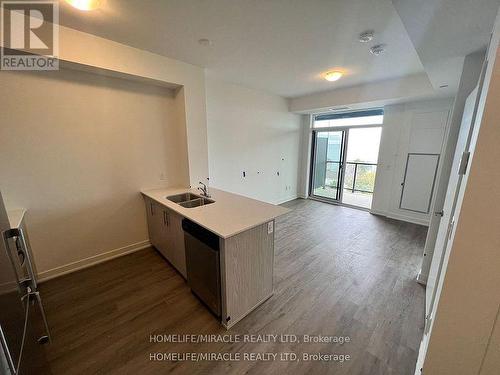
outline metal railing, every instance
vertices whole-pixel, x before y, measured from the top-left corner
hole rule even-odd
[[[344,189],[353,192],[373,193],[374,180],[370,182],[366,181],[363,181],[361,186],[359,186],[359,181],[363,173],[368,173],[373,172],[373,179],[375,176],[377,164],[376,163],[362,162],[345,162],[345,167],[343,187]],[[332,188],[338,188],[338,180],[335,180],[335,183],[326,185]],[[338,161],[327,160],[326,165],[330,164],[334,164],[338,165],[341,163]],[[351,172],[348,167],[349,165],[353,166],[353,171]],[[367,187],[368,185],[369,189],[363,189],[363,187]],[[368,171],[366,167],[370,167]],[[357,188],[356,183],[358,183],[358,187]],[[326,168],[328,172],[328,167],[326,167]],[[363,168],[366,170],[363,172]],[[338,173],[338,170],[334,173]]]
[[[370,183],[364,182],[364,185],[359,188],[356,187],[356,182],[359,182],[360,175],[358,172],[363,168],[359,168],[359,166],[367,167],[366,166],[370,167],[370,170],[365,169],[365,173],[373,172],[373,176],[375,176],[376,169],[377,165],[376,163],[358,162],[345,162],[346,166],[346,170],[344,174],[344,189],[353,192],[351,193],[358,192],[369,193],[373,193],[374,181]],[[352,176],[352,186],[345,186],[348,181],[348,173],[347,166],[352,164],[354,169]],[[372,187],[368,190],[362,188],[367,186]]]

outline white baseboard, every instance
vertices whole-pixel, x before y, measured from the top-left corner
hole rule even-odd
[[[297,195],[293,195],[295,196],[291,196],[287,198],[280,200],[274,203],[277,205],[279,205],[296,199],[299,198]]]
[[[38,282],[44,282],[57,277],[90,267],[110,260],[118,257],[138,251],[151,246],[149,239],[129,245],[103,253],[80,260],[42,272],[38,274]]]
[[[381,216],[397,220],[425,226],[429,226],[429,222],[426,220],[424,220],[404,215],[402,215],[371,209],[370,213]]]

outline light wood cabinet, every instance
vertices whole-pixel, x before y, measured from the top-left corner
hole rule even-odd
[[[145,198],[147,214],[148,230],[151,244],[179,271],[184,278],[187,278],[185,257],[184,234],[182,228],[182,216],[149,198]]]
[[[153,246],[158,249],[160,246],[160,238],[162,222],[161,219],[161,211],[158,204],[151,199],[147,198],[145,200],[146,205],[147,217],[148,229],[150,241]]]
[[[173,249],[172,258],[171,262],[182,275],[187,279],[186,262],[185,250],[184,237],[184,233],[182,227],[182,223],[183,217],[175,212],[171,210],[166,209],[168,217],[167,216],[168,224],[169,240]]]
[[[221,239],[221,254],[222,308],[222,323],[227,329],[234,325],[267,299],[273,295],[274,231],[274,221],[255,227],[239,234],[225,239]]]

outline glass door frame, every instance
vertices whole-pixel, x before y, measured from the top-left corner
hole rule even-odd
[[[344,169],[348,140],[348,129],[345,127],[337,127],[335,128],[326,128],[312,129],[311,163],[310,168],[309,191],[309,196],[314,199],[335,203],[340,204],[342,203],[344,176],[345,174]],[[339,161],[339,169],[337,175],[337,187],[336,197],[332,198],[314,194],[314,183],[316,163],[315,164],[316,158],[317,134],[320,133],[327,133],[330,132],[341,132],[342,136]],[[328,165],[328,160],[325,161]]]
[[[317,128],[311,127],[311,150],[309,172],[310,170],[309,183],[309,198],[330,203],[352,207],[358,209],[370,211],[369,209],[344,203],[341,201],[343,200],[345,171],[345,159],[347,155],[347,150],[349,138],[349,129],[374,128],[383,128],[383,124],[364,124],[362,125],[336,126],[337,127],[319,127]],[[334,199],[316,195],[314,193],[314,188],[313,184],[315,163],[316,143],[316,134],[319,132],[334,132],[336,131],[342,131],[344,135],[343,138],[343,143],[341,149],[341,167],[339,170],[341,176],[339,178],[339,183],[341,182],[340,194],[337,190],[337,199]],[[314,119],[312,121],[314,124]]]

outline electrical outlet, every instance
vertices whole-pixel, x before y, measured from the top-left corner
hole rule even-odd
[[[269,234],[273,233],[274,229],[274,222],[272,221],[267,223],[267,230],[268,234]]]
[[[161,172],[159,176],[159,179],[162,181],[166,181],[167,179],[166,174],[163,172]]]

